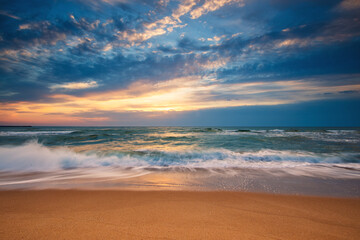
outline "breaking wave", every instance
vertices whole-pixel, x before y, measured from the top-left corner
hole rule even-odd
[[[224,149],[200,149],[188,151],[167,151],[148,149],[140,149],[128,152],[113,152],[109,153],[95,152],[76,152],[69,148],[63,147],[57,147],[53,148],[45,146],[35,141],[31,141],[19,146],[0,146],[0,171],[51,171],[65,169],[85,168],[108,167],[131,167],[146,168],[150,167],[161,168],[177,167],[196,168],[288,168],[306,166],[317,164],[337,165],[342,164],[360,170],[360,157],[358,153],[343,153],[335,155],[323,154],[315,154],[310,152],[300,151],[278,151],[266,149],[258,151],[240,152],[236,152]]]

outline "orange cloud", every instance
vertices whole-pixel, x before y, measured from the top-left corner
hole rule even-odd
[[[53,90],[60,89],[72,90],[79,89],[84,89],[97,87],[98,85],[96,81],[88,81],[86,82],[73,82],[61,84],[55,84],[49,87]]]
[[[352,10],[358,8],[360,8],[360,1],[358,0],[346,0],[342,1],[339,5],[340,8],[348,10]]]
[[[237,2],[241,4],[242,7],[244,5],[243,0],[206,0],[204,4],[201,6],[193,10],[192,10],[190,14],[192,19],[195,19],[200,17],[204,14],[217,10],[227,4]]]
[[[21,20],[21,18],[12,14],[9,13],[5,11],[0,10],[0,15],[3,15],[17,20]]]

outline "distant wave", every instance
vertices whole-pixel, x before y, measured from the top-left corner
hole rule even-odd
[[[251,136],[271,138],[289,138],[296,137],[314,140],[318,141],[331,142],[339,142],[356,143],[360,143],[360,133],[356,130],[322,130],[304,131],[300,131],[295,129],[291,130],[276,129],[264,130],[247,129],[229,130],[210,129],[201,131],[199,130],[193,130],[189,132],[161,132],[144,134],[148,137],[152,137],[164,139],[174,139],[189,138],[195,137],[200,138],[206,135],[212,135],[235,136]]]
[[[360,143],[360,132],[356,130],[320,130],[308,131],[290,130],[274,129],[268,130],[240,129],[238,130],[227,130],[216,132],[213,134],[222,135],[228,135],[251,136],[261,136],[270,138],[275,137],[280,137],[284,138],[291,137],[298,137],[329,142],[343,142],[356,143]]]
[[[0,136],[30,136],[47,135],[51,135],[68,134],[73,132],[75,131],[1,131],[0,134]]]
[[[59,147],[53,148],[47,147],[35,141],[31,141],[19,146],[0,146],[0,171],[50,171],[62,169],[108,167],[176,167],[199,168],[286,168],[306,166],[317,164],[341,164],[352,161],[352,165],[346,165],[360,170],[359,155],[354,153],[344,153],[337,155],[326,155],[314,154],[309,152],[293,151],[278,151],[266,149],[254,152],[235,152],[224,149],[202,149],[187,151],[162,151],[150,149],[140,149],[136,151],[128,152],[115,152],[109,155],[90,153],[77,153],[70,149],[65,147]]]

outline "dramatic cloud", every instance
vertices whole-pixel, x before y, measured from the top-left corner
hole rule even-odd
[[[306,104],[318,101],[357,101],[360,97],[360,1],[348,0],[311,1],[219,0],[152,1],[146,0],[103,0],[35,1],[15,0],[11,1],[1,1],[0,20],[0,112],[3,123],[56,124],[75,122],[80,123],[115,124],[119,118],[132,119],[139,117],[143,119],[159,119],[166,116],[176,119],[182,113],[187,113],[228,108],[238,112],[238,107],[253,106],[287,106],[291,104]]]

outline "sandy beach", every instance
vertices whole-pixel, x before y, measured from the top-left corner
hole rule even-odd
[[[0,239],[7,239],[360,239],[360,198],[336,198],[280,195],[237,192],[197,192],[175,191],[90,191],[68,190],[45,190],[41,191],[0,191]]]
[[[0,0],[0,240],[113,240],[163,240],[360,240],[360,0],[312,1],[246,0],[51,0]]]

